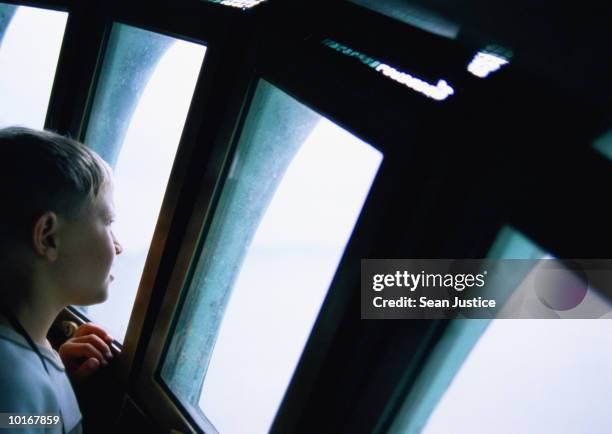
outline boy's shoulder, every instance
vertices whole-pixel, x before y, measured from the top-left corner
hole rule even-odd
[[[38,355],[28,346],[26,341],[14,331],[6,326],[0,325],[0,412],[47,413],[53,408],[59,409],[59,405],[48,376]]]

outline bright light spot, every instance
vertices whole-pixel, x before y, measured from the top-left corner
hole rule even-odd
[[[322,44],[349,57],[355,57],[363,63],[395,81],[399,82],[412,89],[430,98],[440,101],[455,93],[452,87],[444,80],[438,80],[437,84],[433,85],[410,75],[410,74],[399,71],[392,67],[330,39],[324,39]]]
[[[480,52],[476,54],[476,55],[470,63],[467,68],[469,72],[478,77],[483,78],[487,77],[489,74],[498,70],[503,66],[509,63],[508,60],[490,53]]]
[[[243,9],[247,9],[252,8],[265,1],[266,0],[209,0],[209,1],[223,5]]]
[[[385,64],[381,64],[375,69],[380,72],[381,72],[386,76],[430,98],[440,101],[445,99],[449,96],[454,94],[454,89],[444,80],[439,80],[435,86],[401,71],[396,70],[396,69]]]

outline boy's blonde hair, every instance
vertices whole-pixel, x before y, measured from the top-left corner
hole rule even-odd
[[[111,169],[96,153],[77,141],[52,132],[34,130],[22,127],[9,127],[0,130],[0,197],[4,202],[0,216],[0,244],[11,243],[21,240],[27,240],[36,219],[46,212],[52,211],[60,215],[70,215],[89,199],[94,199],[104,184],[111,181]]]

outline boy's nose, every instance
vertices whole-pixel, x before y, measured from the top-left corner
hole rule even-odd
[[[118,255],[122,253],[123,252],[123,248],[122,246],[117,239],[114,233],[112,233],[112,236],[114,244],[115,250],[115,254]]]

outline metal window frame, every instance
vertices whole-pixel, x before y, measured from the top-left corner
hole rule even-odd
[[[348,123],[334,102],[346,97],[345,108],[353,105],[364,106],[371,96],[355,95],[350,88],[337,88],[336,81],[343,78],[342,71],[351,71],[355,65],[350,61],[329,51],[317,43],[297,43],[299,50],[284,50],[278,47],[260,51],[257,61],[257,70],[251,81],[251,93],[259,78],[264,79],[317,111],[345,128]],[[357,274],[354,266],[363,255],[364,249],[370,249],[374,238],[367,232],[368,222],[375,221],[380,218],[379,205],[383,197],[380,193],[373,192],[370,197],[378,197],[362,213],[350,243],[303,356],[297,374],[290,387],[294,396],[286,398],[288,409],[281,409],[282,416],[273,428],[273,432],[287,432],[288,425],[295,427],[299,412],[305,403],[310,385],[325,357],[325,347],[329,347],[350,301],[350,289]],[[178,411],[181,406],[160,381],[157,372],[190,268],[194,261],[194,256],[199,238],[204,236],[214,210],[217,181],[223,181],[224,168],[220,165],[209,169],[197,200],[196,210],[188,224],[188,233],[177,257],[176,265],[170,278],[160,312],[155,321],[155,326],[145,353],[142,369],[137,375],[134,393],[165,400]],[[362,75],[356,81],[364,81],[382,93],[377,98],[383,100],[381,95],[397,94],[397,105],[403,104],[407,98],[415,108],[427,113],[436,105],[425,98],[386,80],[381,80],[379,75],[365,70]],[[375,121],[373,125],[362,124],[357,128],[346,128],[353,133],[375,145],[386,139],[385,125]],[[242,105],[240,115],[236,117],[236,129],[217,150],[223,157],[214,158],[218,161],[229,161],[243,120],[247,110]],[[312,60],[327,55],[337,63],[331,69],[333,78],[316,76],[317,67]],[[381,150],[391,156],[398,151],[379,146]],[[312,93],[313,88],[325,88],[323,92]],[[386,176],[387,189],[392,182],[392,177]],[[386,164],[392,167],[394,172],[401,171],[401,167]],[[407,150],[401,150],[399,154],[405,154]],[[197,419],[197,415],[192,415],[192,420]],[[240,104],[247,104],[245,99]]]

